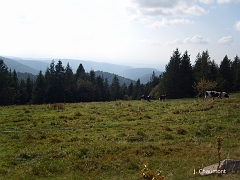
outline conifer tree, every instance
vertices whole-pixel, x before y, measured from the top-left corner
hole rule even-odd
[[[3,60],[0,59],[0,105],[9,105],[14,103],[14,90],[12,86],[13,83],[11,75],[8,70],[7,66],[4,64]]]
[[[118,75],[114,75],[114,77],[110,86],[111,99],[114,100],[120,99],[122,98],[121,96],[121,92],[120,87],[119,80],[117,76]]]
[[[65,78],[64,88],[65,98],[65,102],[75,102],[76,100],[75,95],[76,97],[76,85],[73,72],[71,67],[70,66],[68,62],[65,70],[64,80]]]
[[[181,59],[180,68],[180,75],[179,73],[180,79],[179,77],[180,85],[180,97],[192,97],[194,93],[194,88],[193,90],[192,86],[194,83],[194,77],[192,67],[190,61],[190,56],[186,50]]]
[[[27,95],[26,100],[27,103],[31,103],[30,102],[32,98],[33,83],[32,80],[31,80],[29,75],[28,74],[26,81],[26,91]]]
[[[55,79],[56,81],[54,82],[55,96],[56,96],[55,98],[55,102],[65,102],[65,80],[66,82],[65,75],[65,68],[63,66],[61,61],[59,60],[57,64],[55,66],[55,74],[54,72]]]
[[[221,92],[222,91],[232,92],[232,88],[233,76],[231,69],[232,63],[230,59],[229,60],[227,54],[222,61],[221,61],[219,70],[217,82],[218,84],[218,88]]]
[[[202,54],[198,53],[198,54],[195,61],[195,66],[194,64],[193,68],[195,79],[198,83],[201,79],[209,80],[212,79],[209,76],[209,69],[211,61],[210,58],[208,51],[208,50],[204,51],[203,50]]]
[[[181,95],[180,91],[182,87],[180,85],[180,71],[181,55],[178,49],[176,49],[173,53],[168,64],[166,66],[166,70],[163,77],[165,80],[163,81],[164,83],[166,94],[167,94],[169,98],[179,98]]]
[[[240,58],[236,55],[233,62],[232,63],[232,70],[231,70],[233,74],[233,90],[236,91],[240,91]]]
[[[46,85],[44,77],[42,73],[42,71],[40,71],[39,74],[38,74],[33,86],[32,97],[32,103],[37,104],[41,104],[45,103],[46,95],[45,85]]]
[[[85,77],[85,70],[82,64],[80,64],[77,69],[76,71],[75,78],[77,82],[78,78],[80,78],[84,79]]]

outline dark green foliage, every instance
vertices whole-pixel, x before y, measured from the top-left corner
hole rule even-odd
[[[167,66],[166,65],[166,70],[164,74],[163,75],[163,79],[161,79],[161,83],[159,87],[162,91],[162,94],[167,94],[168,98],[175,98],[192,97],[193,95],[193,90],[192,86],[194,82],[194,77],[192,67],[190,63],[190,55],[189,57],[187,50],[181,57],[181,55],[178,49],[176,49],[173,53]]]
[[[119,81],[116,75],[115,75],[113,80],[110,86],[111,100],[113,100],[122,99],[120,87]]]
[[[198,53],[193,67],[190,62],[190,56],[186,50],[182,56],[177,48],[173,53],[168,64],[166,66],[166,70],[159,77],[155,75],[154,70],[150,79],[146,84],[142,84],[138,78],[137,82],[122,78],[114,74],[106,73],[95,71],[86,72],[82,64],[80,64],[75,74],[68,63],[65,69],[60,60],[56,63],[52,61],[44,74],[40,71],[36,78],[36,80],[28,74],[20,75],[14,69],[13,72],[6,67],[2,60],[0,60],[0,105],[23,104],[64,103],[98,101],[105,101],[121,99],[128,100],[140,100],[142,95],[148,96],[149,95],[154,99],[158,99],[160,95],[167,95],[167,99],[174,98],[186,98],[196,96],[197,85],[201,85],[203,81],[214,85],[213,90],[225,91],[229,93],[233,92],[240,91],[240,58],[236,55],[233,62],[226,55],[218,67],[214,60],[211,61],[208,51],[203,51],[202,54]],[[112,82],[108,83],[109,76],[112,76]]]
[[[8,69],[4,63],[3,60],[0,59],[0,105],[6,105],[13,104],[14,102],[13,96],[14,92],[14,88],[11,86],[12,82],[12,78],[10,73],[9,73]]]
[[[240,58],[236,55],[232,64],[232,68],[233,82],[233,91],[239,91],[240,89]]]
[[[32,98],[32,103],[37,104],[41,104],[45,103],[45,93],[46,95],[45,81],[44,77],[42,73],[42,71],[40,71],[37,77],[33,87]]]
[[[194,77],[192,67],[190,61],[190,56],[186,50],[182,57],[180,65],[180,88],[180,97],[192,97],[194,93],[192,86],[194,82]]]
[[[232,83],[233,77],[231,69],[232,63],[230,59],[229,60],[227,55],[226,55],[223,60],[222,62],[221,60],[219,71],[217,82],[218,83],[218,87],[220,91],[224,91],[231,92],[232,90]]]
[[[195,64],[193,68],[194,72],[194,75],[197,82],[201,80],[203,77],[206,80],[210,80],[210,74],[209,69],[211,68],[209,68],[211,63],[210,58],[208,51],[203,51],[201,55],[200,54],[199,52],[196,58]]]

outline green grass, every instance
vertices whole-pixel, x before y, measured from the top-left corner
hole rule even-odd
[[[191,179],[239,179],[240,174],[229,174],[218,177],[214,175],[203,177],[198,174],[193,174],[194,170],[218,162],[217,147],[216,141],[219,136],[221,140],[221,158],[239,159],[240,155],[240,94],[231,94],[231,98],[205,102],[195,99],[168,100],[164,102],[156,101],[120,101],[45,105],[12,106],[0,107],[0,179],[83,179],[137,180],[141,170],[146,162],[155,175],[157,170],[161,170],[166,179],[176,180]]]

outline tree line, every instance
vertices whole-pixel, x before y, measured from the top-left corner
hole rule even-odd
[[[145,92],[145,87],[139,80],[135,83],[131,82],[129,86],[125,84],[121,85],[116,74],[110,84],[107,79],[102,76],[96,76],[94,71],[86,72],[82,64],[81,63],[74,74],[69,64],[65,68],[60,60],[56,64],[53,60],[44,73],[40,71],[37,76],[35,81],[31,80],[30,75],[25,79],[19,79],[15,70],[11,72],[1,59],[0,62],[0,105],[23,104],[33,104],[56,103],[90,102],[93,101],[110,101],[120,99],[139,99]],[[148,93],[151,89],[147,89]],[[155,83],[155,85],[160,82]]]
[[[107,79],[96,75],[94,71],[86,72],[82,64],[79,65],[75,73],[72,70],[72,69],[68,63],[65,68],[60,60],[56,64],[53,60],[50,65],[43,74],[41,70],[34,81],[32,81],[29,76],[25,79],[19,79],[15,70],[11,72],[1,59],[0,61],[0,105],[23,104],[65,103],[100,101],[110,101],[120,99],[126,100],[133,99],[131,100],[141,99],[141,95],[150,95],[154,98],[158,98],[161,94],[167,94],[167,98],[177,98],[194,97],[198,93],[194,85],[201,82],[201,81],[216,82],[216,90],[229,92],[240,91],[240,60],[237,54],[233,61],[229,59],[227,55],[224,57],[219,66],[211,59],[207,50],[196,56],[195,64],[191,66],[190,56],[186,50],[182,56],[177,48],[173,53],[168,64],[166,66],[165,70],[159,77],[153,72],[148,83],[142,84],[139,79],[135,83],[131,82],[128,86],[126,84],[120,85],[117,75],[114,76],[113,80],[109,83]]]
[[[158,90],[156,94],[158,95],[162,93],[167,94],[168,98],[180,98],[191,97],[195,96],[200,90],[196,88],[196,84],[204,82],[208,82],[208,84],[215,84],[215,86],[208,86],[213,88],[215,89],[204,89],[207,90],[215,90],[220,91],[233,92],[240,91],[240,60],[237,54],[232,62],[226,54],[219,66],[210,58],[208,50],[202,52],[197,55],[195,60],[194,65],[191,65],[190,56],[186,50],[182,56],[177,48],[173,53],[168,64],[166,66],[165,72],[162,74],[160,82],[157,88]]]

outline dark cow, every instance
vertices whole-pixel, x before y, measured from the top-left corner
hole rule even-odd
[[[166,100],[166,94],[162,94],[161,96],[160,94],[159,100],[161,101],[162,100]]]
[[[141,100],[146,100],[150,102],[151,96],[149,94],[148,96],[142,95],[141,98]]]
[[[229,95],[225,92],[221,92],[220,94],[220,98],[229,98]]]

